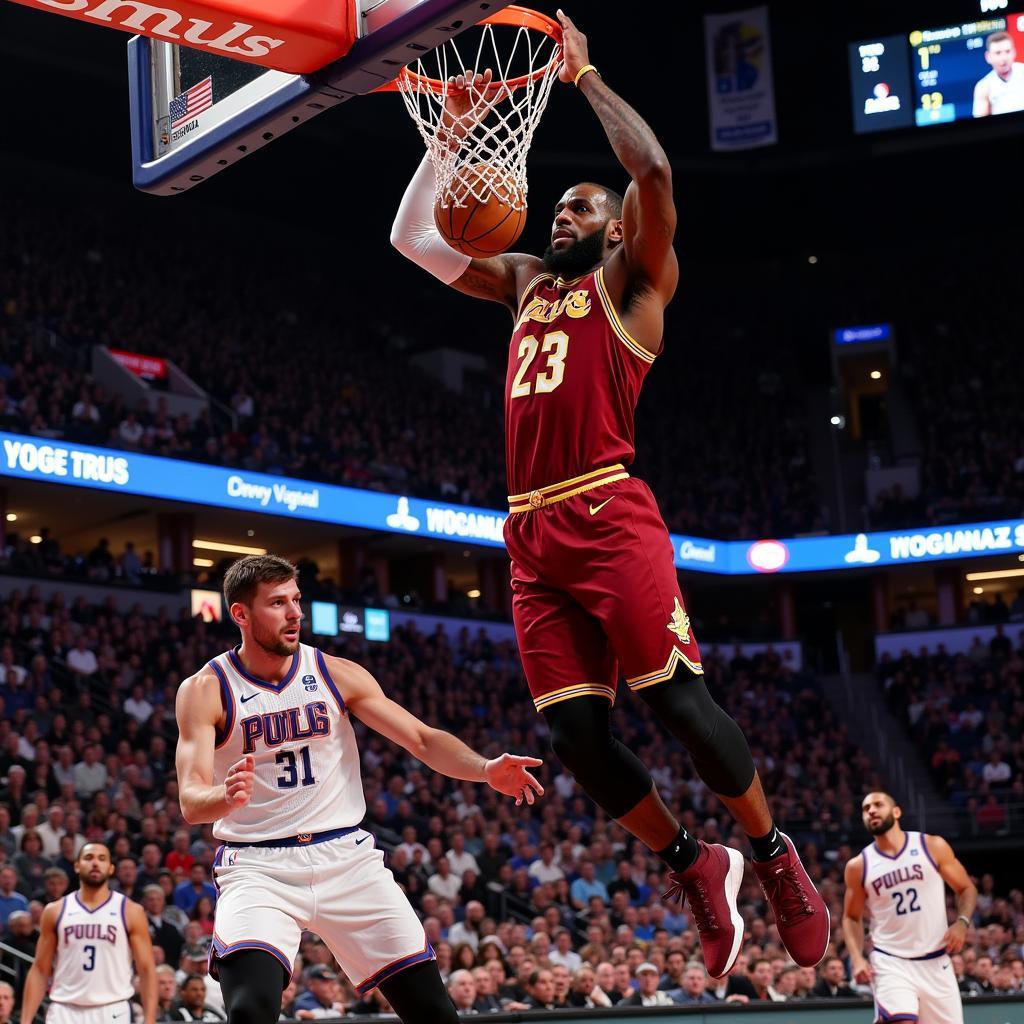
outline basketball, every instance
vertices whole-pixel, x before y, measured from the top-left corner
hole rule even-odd
[[[527,210],[512,176],[488,164],[478,163],[463,167],[454,175],[446,206],[441,201],[435,205],[435,223],[440,233],[450,246],[470,257],[486,258],[505,252],[517,241],[525,224]]]

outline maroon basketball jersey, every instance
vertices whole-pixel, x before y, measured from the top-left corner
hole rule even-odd
[[[603,267],[569,283],[546,273],[531,281],[523,295],[510,345],[505,395],[507,471],[509,494],[519,494],[580,476],[590,471],[617,464],[629,465],[634,459],[634,412],[645,375],[655,357],[628,335],[605,289]]]

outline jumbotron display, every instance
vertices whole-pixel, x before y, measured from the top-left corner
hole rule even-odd
[[[923,127],[963,120],[1024,111],[1024,64],[1017,57],[1024,54],[1024,12],[966,22],[939,28],[911,30],[907,35],[889,35],[850,44],[850,68],[855,132],[863,133],[914,126]]]

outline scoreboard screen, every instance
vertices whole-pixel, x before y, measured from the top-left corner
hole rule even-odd
[[[905,35],[892,35],[851,44],[849,48],[855,131],[862,133],[912,126],[923,127],[956,121],[1024,111],[1024,12],[966,22],[939,28],[913,30]]]

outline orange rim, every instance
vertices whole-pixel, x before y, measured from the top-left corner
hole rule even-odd
[[[555,41],[556,49],[551,61],[532,73],[506,80],[502,83],[511,92],[521,89],[530,82],[540,80],[560,58],[560,49],[562,38],[561,26],[556,19],[536,11],[515,5],[510,5],[502,10],[482,20],[477,24],[504,25],[514,27],[523,27],[542,33]],[[404,68],[396,80],[379,87],[373,91],[400,91],[399,81],[403,80],[413,86],[417,92],[428,91],[438,94],[444,93],[445,83],[439,79],[423,76]]]

